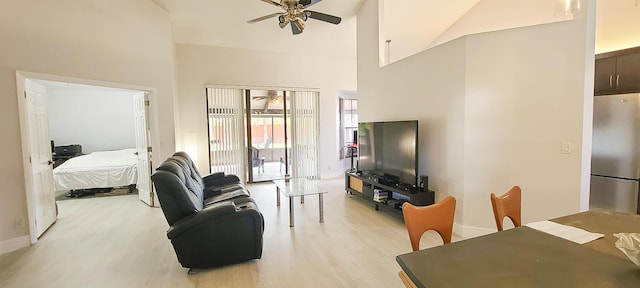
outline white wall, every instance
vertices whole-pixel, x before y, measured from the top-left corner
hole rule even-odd
[[[0,145],[5,153],[0,169],[0,250],[3,241],[28,235],[28,228],[14,229],[14,219],[27,219],[23,165],[18,109],[15,71],[18,70],[150,87],[156,90],[151,99],[154,159],[162,159],[174,151],[173,91],[174,48],[168,13],[149,0],[143,1],[111,0],[53,1],[24,0],[20,1],[3,1],[0,12],[0,127],[2,134]]]
[[[378,35],[376,27],[377,15],[376,1],[366,1],[358,15],[358,88],[359,122],[394,120],[419,120],[418,172],[422,175],[429,175],[429,188],[437,190],[436,201],[450,195],[455,196],[460,203],[463,199],[464,101],[465,61],[464,57],[465,47],[463,41],[450,42],[424,53],[420,53],[380,68],[377,61],[378,51],[365,47],[375,47]],[[456,213],[456,222],[462,222],[462,211]]]
[[[456,1],[434,0],[411,1],[407,0],[378,0],[380,4],[380,57],[384,60],[384,44],[386,40],[391,39],[390,63],[463,36],[478,33],[570,20],[572,16],[556,15],[555,11],[558,0],[460,0]]]
[[[57,88],[48,90],[48,109],[50,138],[54,141],[56,146],[76,144],[82,145],[83,153],[87,154],[95,151],[114,150],[136,147],[135,138],[133,103],[133,96],[144,92],[104,90],[85,90]]]
[[[343,173],[342,164],[339,159],[337,137],[339,123],[336,114],[338,107],[338,90],[356,90],[356,62],[348,59],[291,56],[285,53],[268,52],[217,47],[177,44],[178,78],[179,86],[178,123],[176,135],[179,150],[185,148],[183,139],[196,137],[199,158],[193,160],[197,162],[198,169],[204,173],[209,170],[207,121],[205,84],[220,84],[246,87],[251,86],[286,88],[314,88],[320,90],[320,170],[323,178]]]
[[[488,194],[493,192],[499,195],[507,191],[512,185],[518,185],[523,189],[522,206],[522,219],[524,223],[556,217],[580,211],[582,198],[588,196],[589,188],[581,182],[581,175],[590,175],[590,156],[583,157],[583,133],[590,135],[590,116],[585,129],[583,116],[592,114],[592,108],[585,106],[585,100],[592,101],[593,66],[594,58],[593,44],[587,47],[587,4],[585,0],[583,11],[571,21],[466,36],[466,55],[465,182],[464,186],[465,202],[482,204],[464,206],[464,227],[494,228]],[[572,154],[561,154],[561,142],[569,142],[572,146]],[[591,35],[595,28],[591,25]]]
[[[585,3],[582,14],[575,16],[577,20],[466,36],[433,48],[382,68],[377,67],[377,52],[363,47],[377,47],[376,1],[367,1],[358,15],[358,83],[359,101],[359,113],[361,121],[408,119],[418,119],[420,123],[419,173],[430,176],[430,188],[436,191],[437,201],[450,194],[458,199],[456,211],[456,232],[468,237],[495,230],[489,195],[493,192],[501,194],[515,184],[523,187],[523,222],[530,222],[576,212],[584,208],[581,204],[588,198],[588,182],[583,181],[589,173],[589,156],[583,152],[583,139],[590,143],[590,126],[584,123],[591,111],[587,104],[592,96],[593,54],[593,19],[587,20],[587,11],[593,8],[592,1]],[[571,142],[573,154],[560,154],[560,142]]]

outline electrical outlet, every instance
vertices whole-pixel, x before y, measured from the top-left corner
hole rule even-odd
[[[15,229],[21,229],[25,227],[24,219],[22,218],[17,218],[19,219],[15,219],[14,223]]]
[[[562,142],[561,145],[561,153],[564,154],[571,154],[572,152],[571,143],[569,142]]]

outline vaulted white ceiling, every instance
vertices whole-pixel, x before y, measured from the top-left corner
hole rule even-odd
[[[612,51],[626,48],[640,46],[640,0],[597,0],[596,19],[596,41],[595,52],[600,53]]]
[[[293,54],[306,54],[355,59],[356,55],[356,14],[364,0],[325,0],[313,5],[308,9],[337,16],[342,18],[342,23],[335,25],[312,19],[307,20],[303,34],[293,36],[289,26],[283,29],[279,28],[277,17],[253,24],[248,24],[247,20],[274,13],[284,10],[259,0],[152,0],[169,12],[173,26],[175,41],[178,43],[273,51],[289,51]]]
[[[306,22],[306,27],[303,34],[293,36],[290,28],[280,29],[276,18],[248,25],[247,20],[282,11],[278,8],[260,0],[152,0],[168,11],[171,18],[176,43],[272,51],[287,51],[294,55],[312,55],[356,59],[356,14],[365,0],[323,0],[309,9],[342,17],[342,24],[335,25],[311,19]],[[640,8],[637,6],[638,0],[597,0],[596,43],[596,53],[636,46],[640,46]],[[430,0],[421,4],[426,11],[431,11],[430,17],[421,17],[430,24],[422,27],[407,27],[408,34],[424,31],[432,35],[432,39],[444,33],[448,33],[450,29],[465,21],[466,12],[479,8],[479,0],[450,1]],[[416,0],[390,0],[410,3]],[[408,5],[404,13],[416,8]],[[496,13],[510,13],[502,10]]]

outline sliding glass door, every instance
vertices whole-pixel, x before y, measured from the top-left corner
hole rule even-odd
[[[247,182],[260,182],[283,178],[288,174],[296,177],[317,178],[319,173],[318,160],[318,136],[319,132],[318,111],[319,92],[275,90],[208,88],[210,146],[212,171],[222,171],[233,174],[240,173]]]
[[[291,145],[288,138],[287,124],[291,122],[287,112],[290,102],[285,91],[267,90],[254,90],[247,90],[247,123],[251,124],[247,126],[248,134],[248,139],[251,161],[251,169],[248,170],[248,182],[255,182],[269,181],[275,179],[281,179],[288,173],[287,160],[288,149]]]

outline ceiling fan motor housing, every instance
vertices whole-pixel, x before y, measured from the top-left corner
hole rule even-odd
[[[294,35],[301,34],[305,26],[303,22],[308,20],[310,18],[334,24],[339,24],[342,18],[309,10],[303,10],[323,0],[281,0],[279,3],[272,0],[260,0],[279,7],[285,10],[285,12],[271,14],[248,21],[248,23],[254,23],[278,16],[279,28],[283,28],[290,24]]]

